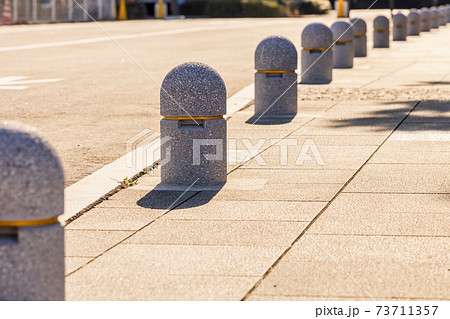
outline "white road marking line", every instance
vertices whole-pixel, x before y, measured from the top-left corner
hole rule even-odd
[[[190,28],[142,33],[113,36],[113,40],[121,40],[136,39],[155,36],[173,35],[197,32],[220,30],[224,30],[260,27],[270,25],[291,24],[295,21],[273,21],[257,22],[255,22],[220,26],[198,27],[194,27]],[[25,50],[44,48],[49,48],[85,44],[96,43],[100,42],[111,41],[111,37],[100,37],[85,39],[67,41],[44,43],[25,45],[6,47],[0,47],[0,52],[7,52]]]
[[[77,182],[65,189],[65,213],[58,218],[63,223],[93,203],[106,194],[113,190],[119,185],[118,181],[122,181],[126,177],[131,177],[137,174],[144,168],[152,165],[152,162],[147,165],[141,164],[143,167],[131,167],[127,162],[134,152],[139,152],[139,149],[145,149],[145,146],[142,146],[137,149],[132,151]],[[251,84],[235,94],[227,100],[227,111],[226,119],[230,118],[233,114],[244,108],[254,101],[254,85]],[[148,144],[159,143],[155,140]],[[160,159],[158,157],[155,162]]]
[[[4,77],[0,78],[0,90],[22,90],[28,88],[28,86],[23,86],[23,84],[45,83],[49,83],[56,82],[63,80],[62,78],[51,79],[31,80],[24,80],[30,77],[26,76],[6,76],[8,77]]]

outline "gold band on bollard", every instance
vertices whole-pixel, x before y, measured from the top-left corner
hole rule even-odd
[[[354,36],[357,37],[364,36],[367,34],[365,33],[355,33]]]
[[[255,72],[260,73],[295,73],[295,70],[258,70]]]
[[[353,42],[353,40],[337,40],[336,43],[349,43]]]
[[[389,31],[389,29],[385,28],[374,28],[375,31]]]
[[[303,50],[314,51],[324,51],[330,49],[329,47],[320,47],[316,48],[310,47],[304,47]]]
[[[57,217],[52,217],[52,218],[37,220],[32,220],[12,221],[0,221],[0,227],[29,227],[42,226],[54,224],[59,222]]]
[[[202,120],[219,119],[223,119],[223,115],[219,115],[217,116],[213,116],[195,117],[175,117],[163,116],[164,119],[171,120]]]

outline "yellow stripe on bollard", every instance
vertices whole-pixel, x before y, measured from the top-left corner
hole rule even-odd
[[[255,72],[260,73],[295,73],[295,70],[258,70]]]
[[[384,28],[374,28],[375,31],[387,31],[390,29]]]
[[[118,20],[127,20],[127,13],[125,0],[121,0],[120,3],[119,7],[119,11]]]
[[[330,49],[329,47],[320,47],[316,48],[310,47],[306,47],[302,48],[303,50],[314,51],[324,51]]]
[[[57,217],[52,217],[52,218],[37,220],[32,220],[12,221],[0,221],[0,227],[31,227],[49,225],[54,224],[59,222]]]
[[[164,19],[165,17],[164,3],[163,0],[158,0],[157,13],[157,18],[160,19]]]
[[[354,36],[355,37],[365,36],[367,34],[365,33],[355,33]]]
[[[223,115],[219,115],[217,116],[213,116],[195,117],[175,117],[163,116],[164,119],[171,120],[203,120],[218,119],[222,119],[223,117]]]
[[[353,42],[353,40],[337,40],[336,43],[349,43]]]
[[[338,5],[338,17],[345,17],[344,8],[344,0],[339,0]]]

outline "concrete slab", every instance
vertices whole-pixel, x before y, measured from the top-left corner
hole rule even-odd
[[[87,263],[89,261],[93,259],[89,257],[65,257],[65,273],[68,274],[76,270]]]
[[[216,221],[194,220],[172,220],[163,218],[146,228],[136,236],[126,241],[126,243],[130,243],[168,245],[202,245],[225,246],[279,247],[284,247],[290,244],[298,234],[299,234],[308,223],[300,222],[250,221]]]
[[[300,202],[290,201],[288,202],[260,201],[213,200],[203,205],[196,207],[188,207],[192,204],[183,204],[176,209],[170,212],[167,216],[168,219],[214,220],[215,221],[221,220],[238,221],[283,221],[292,222],[293,220],[306,222],[312,220],[328,202]],[[286,215],[285,211],[289,212]]]
[[[367,164],[346,188],[343,192],[373,192],[396,193],[439,193],[446,194],[450,193],[450,184],[448,183],[449,165],[443,164]]]
[[[65,231],[65,257],[96,257],[132,234],[134,232],[128,231],[109,231],[87,230],[72,230],[74,229]]]
[[[92,209],[85,213],[74,222],[69,224],[64,228],[67,230],[73,229],[96,230],[127,230],[125,231],[137,230],[141,228],[158,217],[163,212],[160,210],[153,210],[142,208],[125,208],[121,207],[117,208],[107,207],[101,207]]]

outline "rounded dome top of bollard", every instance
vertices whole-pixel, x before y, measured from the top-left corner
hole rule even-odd
[[[423,20],[425,20],[429,18],[430,16],[430,14],[428,10],[421,10],[420,14],[420,18]]]
[[[389,28],[389,20],[387,17],[383,16],[377,16],[374,20],[373,24],[374,28],[379,29],[385,29]]]
[[[304,29],[302,33],[301,39],[301,43],[302,47],[307,48],[329,48],[333,42],[333,38],[331,30],[325,25],[321,23],[314,23],[307,25]]]
[[[217,71],[205,64],[196,62],[188,62],[175,67],[166,75],[161,86],[160,95],[160,114],[164,116],[175,117],[199,117],[218,116],[226,114],[226,104],[227,96],[225,83]]]
[[[396,13],[398,14],[393,15],[392,20],[394,25],[406,25],[407,23],[407,17],[401,13]],[[412,13],[408,14],[411,15]],[[408,18],[409,20],[409,15]]]
[[[298,62],[297,51],[293,43],[289,40],[280,36],[271,36],[261,41],[258,45],[255,51],[255,69],[263,71],[278,70],[296,70]]]
[[[409,22],[413,22],[411,21],[418,22],[419,20],[419,13],[415,11],[411,11],[408,15],[407,19],[408,21]]]
[[[354,18],[349,21],[353,24],[352,27],[355,34],[365,34],[367,31],[367,26],[364,20],[359,18]]]
[[[48,219],[56,217],[64,213],[64,172],[58,156],[46,140],[36,129],[16,122],[5,122],[0,124],[0,221],[24,221]]]
[[[434,9],[433,9],[429,11],[431,16],[431,17],[435,18],[439,16],[439,14],[438,10]]]
[[[337,21],[331,25],[331,30],[333,35],[333,39],[334,41],[339,40],[337,41],[344,40],[353,40],[354,34],[353,28],[352,27],[348,22],[342,21]]]

